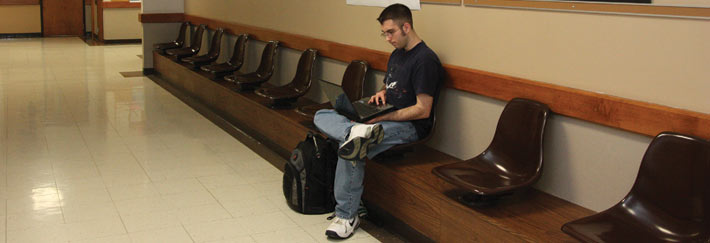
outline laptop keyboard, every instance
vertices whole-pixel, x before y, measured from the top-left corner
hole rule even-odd
[[[356,102],[352,104],[354,105],[354,106],[357,111],[361,116],[366,117],[378,112],[379,112],[387,108],[386,106],[379,106],[373,105],[359,101]]]

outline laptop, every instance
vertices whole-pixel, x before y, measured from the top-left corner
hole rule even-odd
[[[363,98],[352,103],[343,90],[342,87],[323,80],[320,81],[321,89],[326,97],[327,97],[337,112],[346,117],[357,122],[365,122],[375,117],[395,110],[393,106],[388,104],[380,105],[369,104],[368,102],[370,98],[368,97]]]

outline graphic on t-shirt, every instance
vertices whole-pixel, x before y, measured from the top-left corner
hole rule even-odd
[[[386,85],[386,88],[389,89],[394,89],[396,88],[397,82],[395,81],[392,82]]]
[[[399,65],[395,64],[394,65],[390,65],[389,70],[386,75],[385,82],[387,93],[388,99],[392,98],[401,99],[406,91],[401,88],[400,88],[396,85],[398,84],[397,80],[393,80],[393,77],[396,70]]]

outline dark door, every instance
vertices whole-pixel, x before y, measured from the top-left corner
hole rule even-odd
[[[84,0],[42,0],[43,35],[47,37],[52,36],[81,36],[84,32],[84,19],[83,14]]]

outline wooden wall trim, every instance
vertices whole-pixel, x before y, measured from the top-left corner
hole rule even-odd
[[[431,3],[446,4],[457,5],[461,5],[462,1],[460,0],[421,0],[421,3]]]
[[[164,23],[183,22],[185,18],[185,15],[181,13],[153,13],[151,14],[139,14],[139,22],[144,23]]]
[[[97,10],[96,13],[98,29],[98,34],[97,34],[99,41],[104,41],[104,32],[103,13],[103,7],[105,3],[101,0],[96,0],[96,6]]]
[[[603,125],[649,136],[654,136],[663,131],[672,131],[706,138],[710,138],[710,114],[702,113],[602,94],[551,84],[451,65],[444,65],[448,75],[446,87],[506,101],[516,97],[530,98],[548,104],[555,113]],[[279,40],[285,47],[301,50],[308,48],[316,48],[322,56],[346,62],[353,60],[366,60],[372,69],[384,71],[389,53],[360,47],[257,27],[211,19],[185,14],[185,20],[197,24],[205,24],[212,29],[219,27],[224,28],[232,33],[249,33],[253,39],[262,41]]]
[[[654,136],[663,131],[673,131],[706,138],[710,138],[710,114],[707,114],[608,95],[540,82],[477,70],[449,65],[445,65],[449,78],[446,83],[448,87],[506,101],[516,97],[528,98],[548,104],[553,112],[567,116],[603,125],[650,136]]]
[[[388,57],[390,53],[383,52],[360,47],[323,40],[301,35],[277,31],[264,28],[232,23],[190,15],[185,15],[185,21],[189,21],[193,24],[206,24],[211,30],[220,27],[233,34],[240,33],[250,33],[250,38],[262,41],[279,40],[282,46],[299,50],[304,50],[308,48],[315,48],[319,50],[319,55],[331,58],[345,62],[349,62],[353,60],[364,60],[368,62],[371,68],[379,70],[385,70]]]
[[[643,15],[666,16],[699,18],[710,19],[710,8],[696,7],[669,6],[634,4],[603,3],[585,2],[551,1],[506,0],[464,0],[464,4],[468,6],[484,6],[497,7],[520,8],[543,9],[565,11],[592,12]]]
[[[40,4],[40,0],[0,0],[0,5],[38,5]]]
[[[121,2],[101,2],[102,7],[105,8],[141,8],[141,3]]]

